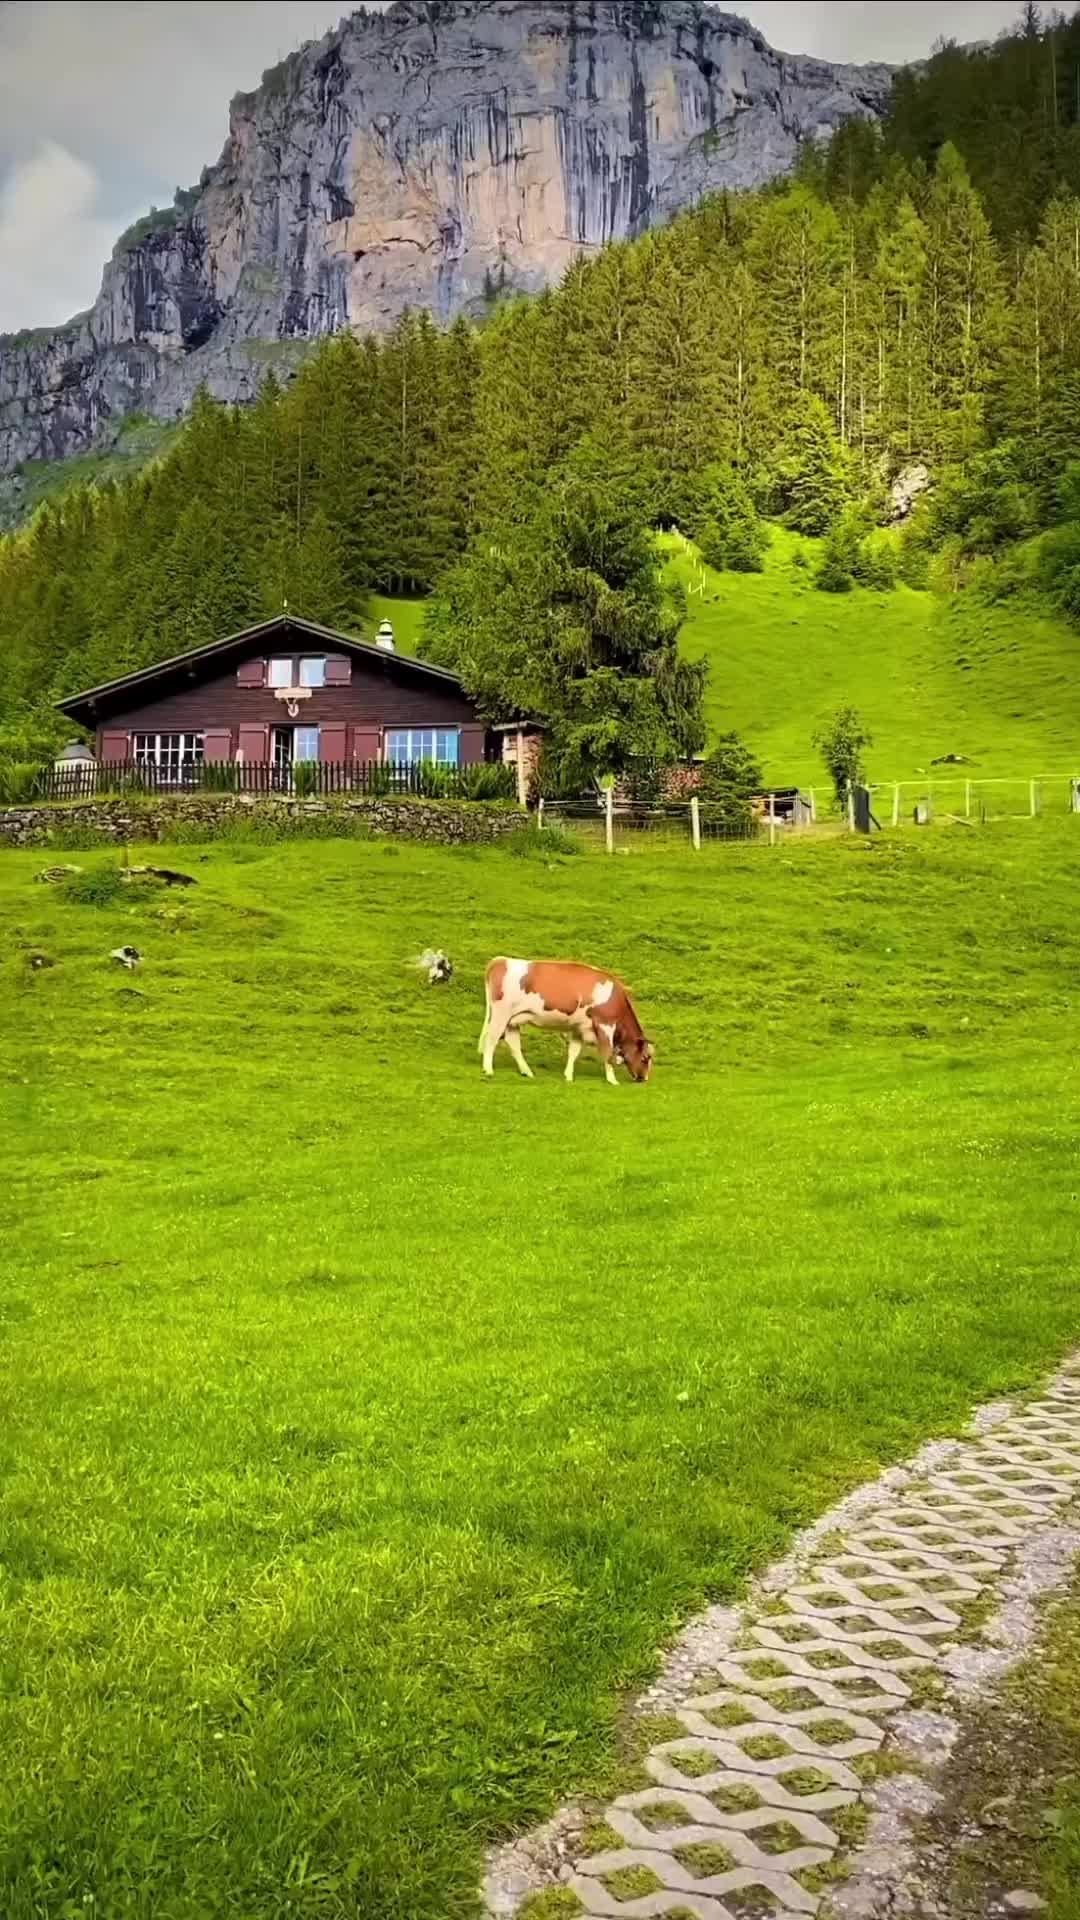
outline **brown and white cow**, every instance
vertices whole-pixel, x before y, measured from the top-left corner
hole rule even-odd
[[[643,1032],[626,989],[615,976],[577,963],[544,961],[536,962],[498,957],[486,969],[486,1014],[478,1049],[483,1054],[483,1071],[491,1077],[496,1046],[504,1039],[523,1077],[533,1077],[523,1055],[519,1033],[526,1025],[560,1029],[567,1034],[568,1054],[565,1077],[570,1083],[583,1047],[597,1049],[609,1083],[616,1084],[615,1064],[624,1064],[635,1081],[646,1082],[652,1069],[654,1048]]]

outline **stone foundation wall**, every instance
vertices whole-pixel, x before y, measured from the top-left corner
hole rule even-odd
[[[80,835],[90,844],[197,840],[201,828],[207,840],[248,832],[287,837],[347,837],[367,832],[377,836],[396,835],[440,844],[491,843],[527,824],[528,814],[518,808],[497,803],[375,798],[330,800],[268,799],[249,796],[200,794],[134,802],[130,799],[95,800],[63,806],[25,806],[0,808],[0,847],[75,846]]]

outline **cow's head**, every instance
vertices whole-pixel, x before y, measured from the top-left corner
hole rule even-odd
[[[619,1056],[634,1080],[643,1083],[647,1081],[651,1073],[654,1060],[654,1044],[642,1034],[632,1036],[620,1035],[619,1044]]]

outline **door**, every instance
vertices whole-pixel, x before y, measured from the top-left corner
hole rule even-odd
[[[294,729],[290,726],[275,726],[272,730],[272,765],[274,786],[286,791],[291,785],[294,744]]]

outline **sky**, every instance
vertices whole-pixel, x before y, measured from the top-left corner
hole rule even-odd
[[[119,233],[153,204],[170,205],[175,187],[190,185],[220,154],[228,129],[228,101],[235,92],[256,87],[261,73],[302,42],[328,32],[348,9],[338,0],[68,0],[0,0],[0,331],[58,324],[93,303],[103,266]],[[925,55],[939,35],[966,41],[993,37],[1017,18],[1020,0],[907,0],[893,6],[854,0],[728,0],[729,8],[752,20],[776,48],[834,59],[901,61]]]

